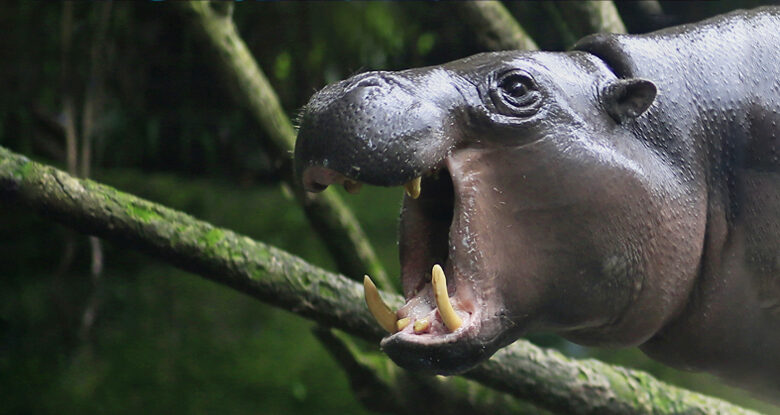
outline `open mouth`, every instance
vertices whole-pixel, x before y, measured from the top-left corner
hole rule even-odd
[[[483,294],[487,290],[486,283],[477,278],[479,259],[476,247],[476,233],[472,222],[474,207],[474,187],[469,177],[451,157],[447,157],[428,171],[404,184],[406,191],[400,221],[399,242],[402,286],[406,304],[394,312],[382,301],[376,288],[367,275],[364,280],[366,300],[369,309],[381,326],[391,334],[382,341],[383,350],[401,366],[444,373],[455,373],[481,359],[483,355],[489,352],[479,338],[486,311]],[[307,168],[303,175],[304,186],[309,190],[322,190],[330,184],[342,184],[349,193],[356,193],[362,184],[334,170],[316,166]]]
[[[463,208],[458,197],[446,158],[440,167],[432,170],[421,178],[419,191],[407,191],[400,219],[399,246],[400,252],[402,285],[407,302],[397,313],[398,319],[396,336],[408,338],[407,340],[425,344],[447,341],[449,337],[456,337],[470,327],[475,320],[474,291],[462,274],[463,270],[458,260],[459,251],[454,239],[463,232],[458,228]],[[461,243],[474,244],[472,239]]]

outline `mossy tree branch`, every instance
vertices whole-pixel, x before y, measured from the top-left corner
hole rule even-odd
[[[115,190],[90,180],[79,180],[59,170],[36,163],[0,147],[0,201],[23,204],[40,213],[80,232],[97,236],[147,253],[154,257],[238,290],[268,303],[291,311],[326,325],[336,327],[371,340],[378,340],[384,334],[364,308],[362,285],[342,276],[327,272],[283,251],[195,219],[188,215]],[[396,306],[402,305],[399,297],[392,297],[389,301]]]
[[[377,351],[365,351],[358,347],[353,339],[339,332],[319,326],[314,329],[314,334],[325,348],[344,370],[348,378],[355,397],[367,408],[382,413],[417,415],[422,413],[432,415],[466,415],[481,414],[504,415],[536,414],[540,415],[549,413],[530,404],[461,377],[441,377],[416,374],[389,363],[387,357]]]
[[[266,76],[253,58],[248,48],[239,35],[231,17],[231,9],[219,3],[201,2],[174,2],[175,6],[193,31],[198,33],[215,58],[212,66],[226,82],[236,102],[252,116],[267,138],[265,149],[276,162],[280,172],[302,206],[312,226],[324,240],[340,271],[354,279],[362,279],[362,274],[369,273],[379,286],[391,290],[393,286],[389,281],[385,271],[355,216],[338,195],[331,190],[315,195],[306,193],[297,183],[293,174],[291,156],[294,148],[295,132]]]
[[[322,270],[289,253],[195,219],[188,215],[87,180],[80,180],[54,168],[42,165],[0,147],[0,202],[18,203],[76,230],[143,251],[154,257],[320,323],[375,342],[384,335],[364,306],[361,285],[345,277]],[[667,385],[642,372],[612,366],[593,360],[578,361],[569,359],[554,351],[541,349],[521,340],[497,353],[492,359],[465,375],[470,378],[548,409],[571,414],[745,414],[753,413],[718,400]],[[391,307],[398,307],[404,302],[400,296],[384,294]]]

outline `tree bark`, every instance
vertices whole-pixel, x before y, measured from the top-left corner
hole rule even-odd
[[[626,29],[620,16],[617,11],[615,4],[611,1],[598,1],[592,0],[584,1],[580,0],[574,1],[569,0],[567,1],[558,1],[554,3],[560,14],[576,39],[594,33],[626,33]]]
[[[416,374],[388,364],[387,359],[376,352],[367,352],[359,348],[351,338],[328,328],[316,327],[313,332],[326,349],[345,371],[355,396],[366,408],[381,413],[391,413],[405,415],[460,415],[489,414],[493,415],[548,414],[535,406],[461,377],[441,377]]]
[[[639,1],[621,2],[614,3],[624,22],[629,33],[644,33],[660,29],[673,24],[675,19],[670,15],[666,14],[658,0],[637,0]]]
[[[18,203],[76,230],[143,251],[154,257],[327,326],[332,326],[374,342],[385,335],[365,308],[361,284],[318,268],[291,254],[227,230],[218,228],[187,215],[88,180],[77,179],[57,169],[39,164],[0,147],[0,203]],[[642,372],[608,365],[594,360],[574,361],[555,351],[541,349],[522,339],[496,353],[491,360],[468,372],[465,376],[550,410],[571,414],[749,414],[754,413],[718,400],[665,384]],[[401,296],[384,293],[384,298],[393,309],[403,304]]]
[[[537,45],[526,33],[500,1],[459,1],[453,3],[458,9],[460,15],[477,35],[479,40],[486,49],[495,51],[506,50],[534,50],[538,49]]]

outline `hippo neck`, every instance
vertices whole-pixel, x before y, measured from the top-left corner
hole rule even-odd
[[[653,357],[673,365],[702,370],[720,366],[722,375],[735,378],[751,376],[756,367],[774,367],[773,373],[780,373],[780,308],[776,297],[780,294],[780,256],[763,248],[780,246],[780,229],[766,231],[761,226],[778,227],[777,221],[762,221],[761,215],[776,215],[780,208],[780,165],[776,149],[780,123],[780,74],[778,48],[769,46],[780,44],[780,12],[765,8],[714,18],[695,26],[684,26],[640,36],[598,35],[584,39],[575,47],[598,55],[621,78],[639,77],[651,80],[658,86],[659,94],[653,107],[632,126],[636,136],[645,140],[681,169],[689,169],[690,184],[706,189],[707,223],[699,274],[686,308],[642,348]],[[759,243],[751,242],[751,233],[766,235]],[[776,379],[764,379],[759,382],[776,384]],[[775,327],[770,334],[765,327]]]
[[[592,53],[602,59],[619,78],[645,78],[654,82],[660,91],[656,101],[645,117],[638,118],[636,133],[662,147],[664,153],[685,157],[686,149],[703,150],[714,157],[709,159],[702,155],[703,169],[716,170],[727,150],[732,149],[739,153],[740,148],[749,145],[752,139],[769,138],[752,136],[750,130],[753,113],[750,105],[757,105],[769,91],[779,92],[780,69],[777,65],[776,48],[768,46],[780,44],[780,8],[761,8],[747,12],[741,11],[713,18],[694,25],[685,25],[637,36],[631,35],[597,34],[585,38],[575,45],[575,49]],[[657,132],[660,122],[669,134],[659,136]],[[779,167],[775,161],[774,172]]]

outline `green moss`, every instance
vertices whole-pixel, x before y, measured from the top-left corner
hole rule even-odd
[[[639,400],[636,392],[632,390],[628,380],[625,374],[605,365],[599,365],[599,372],[607,378],[611,388],[619,399],[625,402],[631,402],[637,405],[643,404]]]
[[[135,218],[145,223],[149,223],[153,220],[159,220],[163,218],[160,215],[148,208],[131,202],[126,209],[126,213],[133,218]]]
[[[35,165],[27,159],[17,170],[16,172],[19,178],[23,179],[23,180],[27,178],[34,169]]]
[[[213,228],[206,233],[202,239],[202,241],[208,246],[213,247],[224,238],[224,233],[221,229]]]
[[[580,366],[577,377],[579,381],[587,381],[589,378],[587,373],[585,369],[581,367]]]
[[[324,280],[323,282],[317,285],[317,294],[318,294],[325,298],[332,299],[338,299],[342,295]]]

